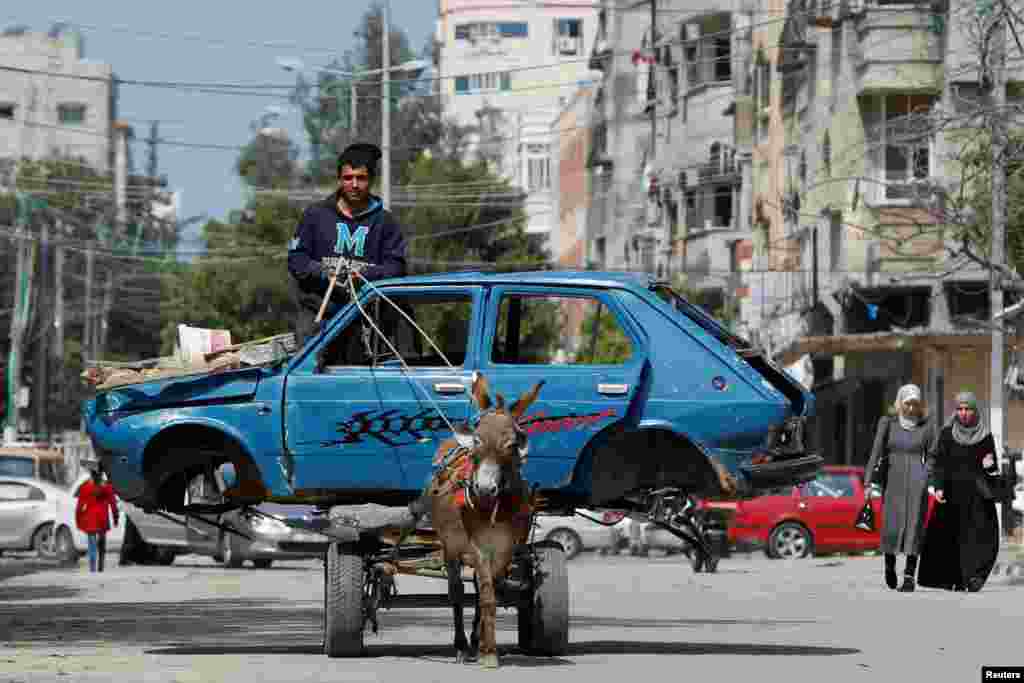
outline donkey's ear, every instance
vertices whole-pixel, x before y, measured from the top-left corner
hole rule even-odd
[[[483,374],[477,371],[474,375],[471,390],[472,397],[476,403],[479,410],[484,411],[488,410],[491,406],[488,383]]]
[[[510,411],[514,419],[519,420],[527,409],[536,400],[540,390],[546,381],[540,380],[531,391],[521,397],[511,406]]]

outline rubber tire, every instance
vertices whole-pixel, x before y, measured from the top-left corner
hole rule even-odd
[[[153,556],[155,564],[162,566],[170,566],[174,561],[176,557],[176,553],[170,548],[157,546],[154,550]]]
[[[537,564],[527,576],[540,577],[538,581],[523,598],[517,611],[518,623],[518,644],[521,651],[527,654],[545,656],[562,656],[568,651],[570,600],[568,577],[565,553],[557,547],[545,546],[536,549]]]
[[[252,560],[254,568],[263,569],[268,569],[272,566],[273,560],[271,559],[255,559]]]
[[[70,564],[78,561],[78,553],[75,547],[73,537],[70,529],[66,526],[62,526],[57,530],[56,547],[56,557],[61,563]]]
[[[813,541],[811,534],[803,525],[793,522],[783,522],[774,528],[769,536],[766,552],[771,559],[783,559],[777,552],[775,548],[777,538],[783,531],[788,530],[798,531],[804,536],[805,546],[803,552],[799,555],[785,559],[798,559],[808,557],[812,555]]]
[[[244,559],[241,555],[238,541],[234,534],[226,532],[221,534],[220,549],[221,561],[224,567],[236,569],[242,567]]]
[[[545,540],[561,545],[565,553],[565,558],[567,561],[572,559],[579,555],[583,549],[583,545],[582,540],[576,532],[566,527],[558,527],[546,535]],[[567,544],[560,541],[559,536],[566,538]]]
[[[332,541],[326,551],[324,609],[324,652],[330,658],[357,657],[364,655],[364,617],[363,610],[364,576],[363,557],[350,545]]]

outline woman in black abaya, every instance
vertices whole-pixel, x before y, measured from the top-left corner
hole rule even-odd
[[[926,533],[918,576],[918,585],[953,590],[980,591],[995,564],[999,548],[998,521],[995,503],[988,482],[989,478],[999,474],[994,440],[972,392],[964,392],[956,396],[956,410],[949,423],[943,427],[929,461],[929,490],[938,502]]]

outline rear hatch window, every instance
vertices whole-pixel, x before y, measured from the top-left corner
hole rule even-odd
[[[668,286],[663,284],[653,284],[650,288],[653,293],[680,313],[685,316],[723,344],[731,348],[790,401],[795,415],[802,415],[805,408],[804,392],[798,384],[783,371],[766,358],[762,353],[747,340],[731,332],[701,308],[691,303]]]

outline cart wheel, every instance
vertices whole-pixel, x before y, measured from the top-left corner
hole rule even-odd
[[[324,652],[330,658],[360,656],[363,652],[363,586],[364,582],[363,559],[350,545],[333,542],[327,547],[325,571],[324,628]]]
[[[709,573],[714,573],[717,571],[717,567],[719,560],[718,556],[707,557],[707,559],[705,562],[705,570]]]
[[[523,596],[518,609],[518,643],[521,650],[530,655],[559,656],[565,654],[568,648],[569,614],[569,589],[565,554],[561,547],[553,546],[536,547],[536,564],[532,566],[527,565],[526,577],[532,577],[527,593]]]
[[[703,554],[699,548],[693,548],[691,558],[691,567],[695,573],[700,573],[704,571],[705,563],[705,559]]]

